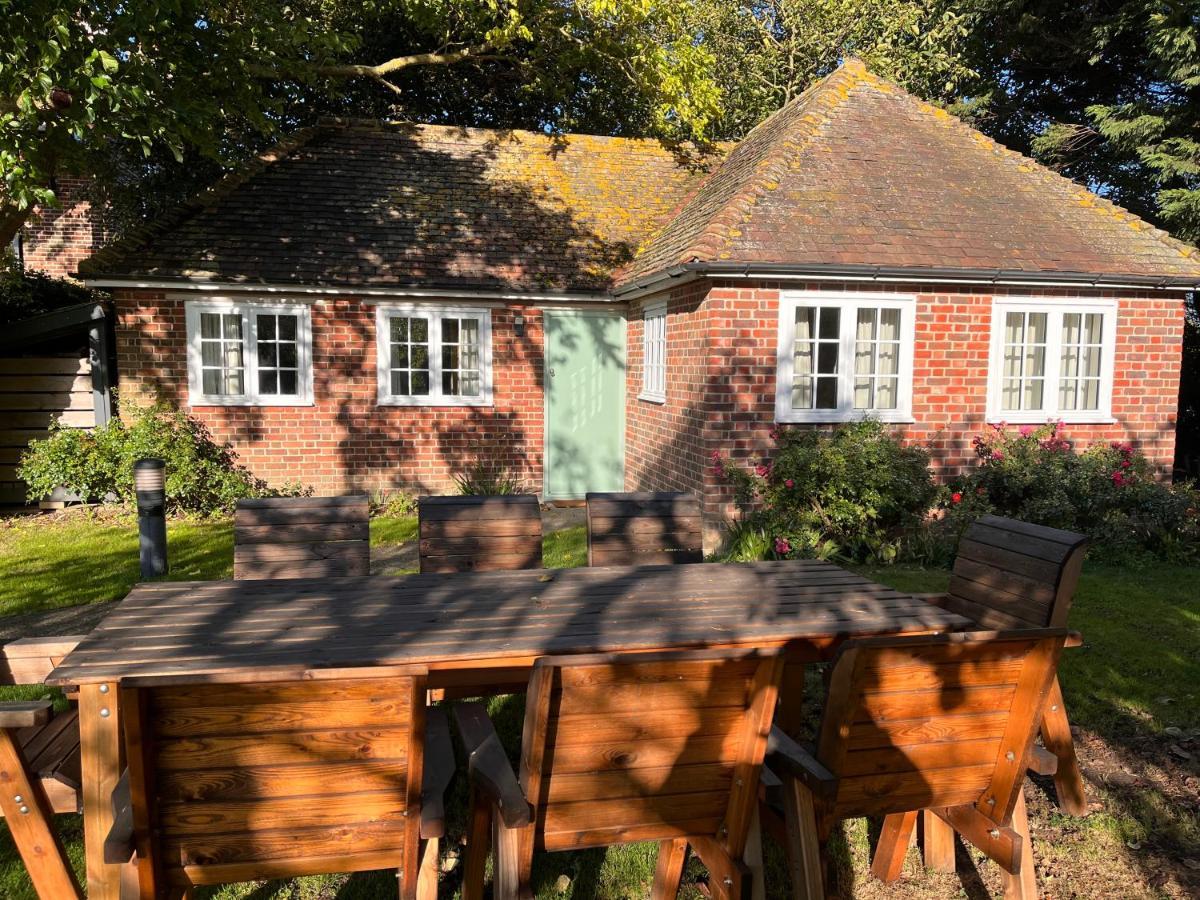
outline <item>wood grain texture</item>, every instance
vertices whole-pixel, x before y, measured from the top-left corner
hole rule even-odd
[[[684,493],[589,493],[585,496],[589,566],[697,563],[703,561],[703,523],[699,500],[696,496]]]
[[[234,579],[309,578],[328,576],[369,575],[369,503],[365,494],[336,497],[255,498],[239,501],[235,513],[234,536]]]
[[[49,683],[67,684],[142,677],[237,678],[239,674],[306,677],[314,670],[422,663],[433,669],[469,669],[558,653],[578,653],[678,647],[787,646],[790,654],[820,658],[839,642],[854,636],[965,628],[968,620],[825,563],[799,560],[747,564],[592,568],[544,572],[540,570],[307,580],[140,584],[51,674]]]
[[[419,564],[421,573],[439,573],[542,568],[542,535],[540,505],[533,494],[495,497],[453,497],[425,496],[418,499]]]

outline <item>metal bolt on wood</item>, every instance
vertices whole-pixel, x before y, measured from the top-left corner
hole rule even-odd
[[[21,814],[28,814],[29,810],[28,806],[22,806],[18,809]]]
[[[1006,760],[1010,761],[1010,762],[1015,760],[1015,753],[1012,751],[1008,751],[1006,754]]]
[[[106,684],[101,684],[99,687],[99,692],[106,695],[109,691],[109,686]]]
[[[107,708],[102,708],[99,713],[102,718],[108,718],[110,715],[110,710]]]
[[[995,838],[999,838],[1001,832],[997,829],[991,829],[988,833],[990,837]]]

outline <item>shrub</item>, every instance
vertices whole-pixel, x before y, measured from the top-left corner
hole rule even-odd
[[[1197,517],[1198,496],[1193,486],[1172,486],[1156,480],[1152,464],[1128,443],[1094,444],[1078,454],[1057,422],[1038,427],[1026,426],[1014,432],[999,424],[973,441],[980,465],[966,476],[952,484],[944,499],[945,519],[933,528],[944,536],[942,554],[947,554],[970,522],[982,514],[991,513],[1086,534],[1091,538],[1094,552],[1100,549],[1108,560],[1150,556],[1183,562],[1200,557],[1200,521]]]
[[[714,460],[733,483],[743,521],[728,534],[726,554],[735,558],[779,558],[808,556],[888,563],[896,558],[905,534],[918,526],[938,497],[925,449],[902,445],[876,421],[868,420],[827,432],[792,430],[777,432],[774,457],[748,470]]]
[[[74,282],[35,272],[22,272],[0,260],[0,326],[46,312],[77,304],[102,302],[108,295],[88,289]]]
[[[417,500],[413,495],[400,491],[393,491],[381,490],[371,493],[369,503],[371,516],[382,518],[403,518],[415,514],[417,509]]]
[[[501,467],[480,463],[468,469],[465,473],[453,477],[460,495],[509,495],[526,493],[524,484]]]
[[[27,483],[31,497],[46,496],[60,486],[86,500],[102,500],[112,495],[126,502],[134,501],[133,462],[141,457],[160,457],[166,462],[166,500],[170,509],[208,514],[232,509],[238,498],[277,495],[293,495],[303,492],[295,484],[274,490],[239,463],[230,445],[217,443],[203,423],[163,403],[132,410],[125,420],[116,420],[91,432],[74,429],[54,429],[46,439],[34,440],[22,457],[18,476]]]

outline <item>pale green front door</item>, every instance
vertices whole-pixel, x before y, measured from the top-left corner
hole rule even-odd
[[[544,311],[545,336],[545,383],[546,398],[544,495],[548,499],[582,498],[587,491],[623,491],[624,477],[625,322],[622,316],[602,311],[580,310]]]

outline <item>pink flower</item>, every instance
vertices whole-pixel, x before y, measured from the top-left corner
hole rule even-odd
[[[1031,425],[1025,425],[1020,428],[1020,435],[1023,437],[1027,437],[1031,435],[1036,429]]]
[[[997,450],[992,452],[991,459],[996,462],[1001,462],[1004,458],[1003,452]]]
[[[788,489],[794,488],[795,484],[793,479],[788,479],[785,481],[785,485]]]
[[[717,450],[713,450],[710,455],[710,457],[714,462],[718,462],[720,459],[720,452]]]
[[[1132,454],[1134,449],[1131,443],[1124,443],[1119,448],[1121,453],[1127,455]]]
[[[761,464],[755,467],[755,473],[760,477],[767,477],[770,472],[770,466],[768,465]]]
[[[1113,482],[1117,487],[1124,485],[1126,481],[1125,476],[1119,471],[1114,471],[1111,476]]]
[[[1127,469],[1131,467],[1132,463],[1130,459],[1125,459],[1121,462],[1121,466],[1123,469]]]
[[[779,436],[779,432],[777,428],[772,428],[769,432],[769,437],[773,440],[777,440]]]
[[[785,555],[791,552],[792,548],[789,541],[780,537],[776,537],[774,540],[774,548],[777,555]]]
[[[962,501],[962,494],[959,492],[952,493],[950,498],[952,503],[957,504]]]

